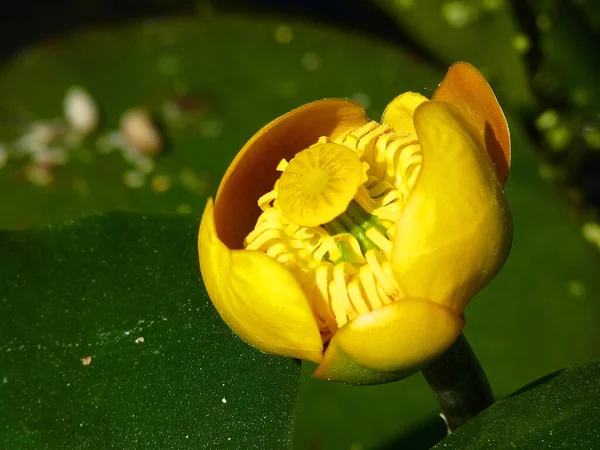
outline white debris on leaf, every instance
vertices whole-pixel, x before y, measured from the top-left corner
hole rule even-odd
[[[142,153],[153,155],[158,154],[162,149],[163,145],[163,141],[161,136],[154,126],[150,114],[145,110],[137,107],[126,111],[121,117],[120,122],[120,129],[124,138],[130,146]]]
[[[94,132],[97,128],[99,124],[99,110],[94,100],[91,96],[84,88],[77,86],[72,86],[66,91],[63,103],[63,113],[69,128],[78,134],[85,136]]]
[[[33,155],[43,153],[48,150],[51,146],[56,146],[61,137],[65,131],[65,127],[63,123],[57,120],[49,121],[38,121],[31,124],[26,131],[14,144],[18,154],[24,154]]]

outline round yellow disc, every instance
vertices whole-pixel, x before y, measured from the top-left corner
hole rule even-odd
[[[330,143],[319,143],[300,152],[292,159],[280,178],[278,185],[277,198],[283,214],[290,221],[300,226],[313,227],[324,224],[334,219],[345,211],[355,195],[362,182],[363,176],[363,169],[361,160],[355,152],[342,145]]]

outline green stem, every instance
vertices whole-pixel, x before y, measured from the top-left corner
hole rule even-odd
[[[449,432],[454,431],[495,402],[494,397],[486,376],[477,358],[465,337],[461,334],[454,344],[431,364],[422,370],[424,376],[435,395],[441,407]]]

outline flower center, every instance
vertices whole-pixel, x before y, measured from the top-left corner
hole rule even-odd
[[[277,195],[282,212],[287,219],[298,225],[309,227],[318,226],[330,221],[345,211],[348,205],[355,195],[362,182],[363,174],[362,164],[357,154],[348,148],[338,144],[330,143],[319,143],[297,154],[285,168],[278,184]]]
[[[391,268],[390,259],[393,238],[402,206],[414,184],[421,165],[420,145],[414,135],[395,131],[389,126],[371,122],[341,136],[332,142],[324,136],[314,145],[298,153],[290,162],[282,161],[277,169],[283,173],[273,189],[258,200],[262,212],[253,231],[246,237],[244,244],[247,249],[262,251],[285,266],[300,283],[309,301],[325,342],[345,323],[360,315],[384,306],[404,297],[402,289]]]

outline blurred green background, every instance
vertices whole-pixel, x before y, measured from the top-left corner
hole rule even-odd
[[[470,1],[414,0],[332,1],[87,1],[66,0],[52,3],[23,1],[2,22],[0,85],[0,229],[22,229],[98,212],[117,210],[190,214],[199,220],[207,196],[214,194],[227,164],[250,136],[268,121],[304,103],[326,97],[348,97],[363,104],[372,118],[377,119],[390,99],[407,89],[431,96],[448,66],[457,59],[472,62],[485,74],[506,111],[512,135],[513,163],[506,191],[516,223],[513,251],[504,271],[468,306],[465,332],[500,398],[546,373],[600,356],[600,257],[600,228],[597,215],[600,199],[600,61],[595,55],[600,32],[600,4],[589,0],[539,1],[478,0]],[[427,449],[441,439],[445,432],[434,398],[420,375],[392,385],[363,388],[347,387],[310,379],[312,364],[304,365],[293,435],[294,449]],[[70,151],[68,159],[37,178],[30,159],[19,152],[18,141],[34,123],[60,117],[64,92],[73,84],[86,88],[98,104],[103,118],[99,130]],[[135,167],[118,152],[104,153],[99,142],[117,128],[122,111],[139,104],[151,110],[168,143],[151,168]]]

